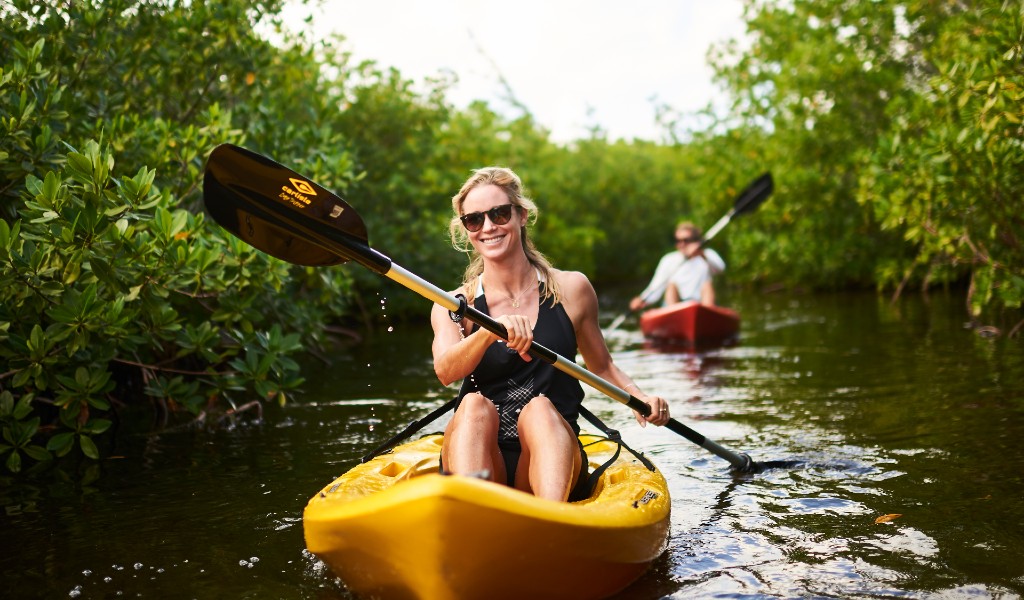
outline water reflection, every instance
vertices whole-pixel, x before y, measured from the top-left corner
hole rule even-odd
[[[895,306],[871,294],[783,298],[734,298],[745,319],[737,345],[689,350],[654,348],[628,327],[608,335],[618,364],[646,391],[669,398],[676,418],[734,451],[747,452],[757,461],[799,461],[799,466],[744,476],[731,475],[725,462],[666,429],[639,426],[627,408],[588,389],[586,405],[665,471],[673,498],[671,546],[648,575],[620,595],[620,599],[739,597],[1015,596],[1024,593],[1024,481],[1024,352],[1019,341],[979,339],[962,330],[962,299],[908,301]],[[377,445],[444,402],[455,392],[436,383],[429,361],[430,330],[403,325],[391,333],[372,335],[320,372],[312,372],[306,396],[283,407],[268,404],[262,422],[242,421],[231,431],[176,430],[119,438],[115,458],[22,484],[5,480],[0,488],[0,563],[11,598],[149,596],[199,597],[347,598],[345,587],[304,550],[300,513],[309,497]],[[899,513],[902,517],[878,524],[878,516]]]

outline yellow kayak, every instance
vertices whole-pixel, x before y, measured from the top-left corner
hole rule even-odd
[[[352,591],[376,597],[438,600],[484,598],[602,598],[619,592],[640,576],[664,550],[669,529],[670,501],[667,484],[660,471],[650,471],[624,449],[600,477],[590,498],[574,503],[552,502],[495,483],[469,477],[439,475],[439,459],[442,435],[432,435],[402,445],[342,475],[310,500],[303,514],[306,547],[328,565]],[[593,471],[613,457],[618,445],[599,436],[580,434]]]

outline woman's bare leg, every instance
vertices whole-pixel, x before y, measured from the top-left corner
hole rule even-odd
[[[467,474],[478,473],[484,470],[489,471],[491,480],[503,484],[507,482],[505,466],[497,442],[498,436],[499,416],[494,404],[477,392],[466,395],[446,428],[441,454],[444,467],[446,471],[457,474]]]
[[[538,497],[561,501],[566,501],[579,476],[582,460],[577,439],[569,425],[546,396],[539,396],[534,398],[523,408],[518,420],[518,429],[522,450],[516,473],[516,488],[534,493]]]

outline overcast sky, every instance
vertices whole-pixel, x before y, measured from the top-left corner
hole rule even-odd
[[[518,114],[504,99],[507,95],[498,75],[504,78],[513,94],[560,143],[587,136],[589,126],[598,125],[612,138],[661,140],[663,136],[655,122],[655,102],[686,112],[697,111],[712,101],[721,102],[722,94],[711,82],[712,71],[706,64],[706,52],[713,43],[743,36],[742,0],[522,0],[517,2],[486,0],[327,0],[322,11],[293,6],[284,13],[289,23],[300,28],[302,19],[312,13],[316,32],[334,31],[348,38],[344,47],[358,60],[369,59],[398,68],[405,78],[421,81],[425,77],[453,71],[459,80],[446,97],[460,108],[475,99],[487,100],[494,110],[513,116]]]

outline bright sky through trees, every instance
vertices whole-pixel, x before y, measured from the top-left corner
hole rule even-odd
[[[295,5],[284,12],[291,27],[302,28],[304,18],[312,14],[314,33],[338,32],[348,38],[345,47],[358,60],[370,59],[399,69],[405,77],[419,81],[426,77],[454,73],[459,80],[447,97],[459,107],[475,99],[487,100],[494,109],[514,117],[518,111],[508,100],[507,89],[550,131],[555,142],[587,137],[589,128],[599,126],[611,138],[660,140],[662,136],[655,119],[655,106],[663,104],[689,114],[721,99],[705,60],[711,44],[744,35],[741,0],[655,0],[627,3],[611,0],[529,0],[513,3],[484,0],[438,0],[429,2],[327,0],[321,10]]]

